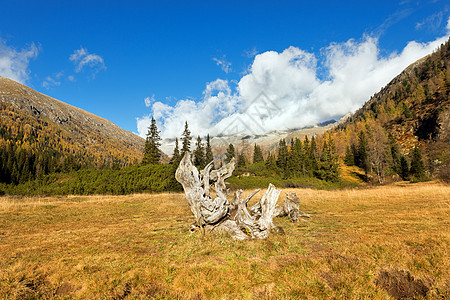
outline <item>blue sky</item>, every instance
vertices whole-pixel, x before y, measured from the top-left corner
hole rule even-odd
[[[125,129],[143,135],[151,115],[155,115],[164,137],[172,137],[182,132],[184,118],[192,123],[192,132],[202,134],[212,131],[217,133],[230,122],[231,117],[242,113],[242,105],[262,90],[281,107],[295,107],[281,116],[284,122],[273,119],[267,126],[267,130],[296,128],[352,111],[418,56],[428,53],[448,36],[449,4],[444,1],[317,1],[60,1],[3,0],[0,15],[0,75],[15,79],[43,93],[108,119]],[[369,86],[363,82],[351,91],[340,80],[354,80],[354,85],[365,77],[376,72],[376,80]],[[352,66],[366,68],[366,73],[356,74]]]

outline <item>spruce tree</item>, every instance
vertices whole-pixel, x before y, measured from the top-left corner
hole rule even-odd
[[[405,156],[401,155],[399,162],[400,162],[400,174],[399,172],[400,177],[404,180],[408,180],[409,174],[409,165],[407,160]]]
[[[177,139],[176,137],[175,144],[175,145],[172,157],[170,161],[170,164],[178,165],[181,160],[179,149],[178,137]]]
[[[245,156],[242,151],[238,156],[237,160],[236,167],[245,167],[246,165],[246,160]]]
[[[288,152],[288,148],[285,140],[283,139],[282,138],[279,142],[278,156],[277,159],[277,165],[287,176],[287,165],[289,153]]]
[[[420,180],[424,178],[425,176],[425,170],[424,163],[422,159],[422,155],[418,147],[416,146],[415,145],[412,155],[410,171],[410,174],[414,176],[414,178]]]
[[[157,164],[160,162],[161,152],[159,148],[161,144],[160,142],[161,140],[155,119],[152,116],[151,124],[149,127],[146,139],[142,164],[146,165],[147,164]]]
[[[335,147],[334,142],[329,135],[328,140],[324,140],[323,148],[320,159],[319,168],[315,173],[318,178],[328,181],[339,181],[339,165]]]
[[[253,157],[253,163],[257,163],[263,161],[264,161],[263,154],[261,148],[257,145],[255,144],[254,148]]]
[[[208,134],[207,136],[205,152],[205,164],[209,164],[210,162],[214,160],[212,150],[212,148],[210,144],[210,135]]]
[[[204,168],[205,164],[205,154],[201,138],[198,136],[196,145],[196,149],[194,151],[194,165],[199,168]]]
[[[354,166],[355,164],[355,160],[353,152],[351,148],[351,146],[347,145],[345,154],[344,163],[348,166]]]
[[[276,162],[276,160],[273,154],[271,153],[269,153],[266,160],[265,161],[265,165],[268,170],[272,170],[273,171],[278,172],[278,168]]]
[[[317,155],[317,150],[316,145],[315,138],[314,135],[311,139],[310,144],[308,158],[310,166],[310,171],[312,175],[318,168]]]
[[[188,127],[188,124],[186,120],[185,124],[185,128],[182,135],[182,144],[181,155],[181,159],[184,157],[185,153],[190,151],[190,145],[192,137],[190,135],[191,133]]]
[[[300,139],[296,138],[294,142],[294,144],[292,150],[291,149],[293,159],[294,167],[293,165],[295,175],[300,175],[304,176],[305,174],[305,160],[304,151],[303,147],[302,142]]]
[[[225,154],[226,155],[225,162],[226,163],[230,162],[233,157],[235,157],[235,149],[233,145],[231,144],[230,143]]]
[[[364,131],[361,130],[359,137],[358,152],[358,157],[357,162],[358,160],[358,166],[363,169],[364,169],[365,173],[366,179],[369,172],[369,168],[370,166],[369,161],[369,157],[370,151],[368,141],[364,132]]]
[[[305,176],[307,175],[311,175],[311,170],[310,172],[311,167],[310,154],[309,156],[310,148],[310,142],[307,135],[305,138],[303,142],[303,146],[304,160],[303,165],[304,169],[303,172]]]
[[[391,167],[394,172],[398,174],[400,174],[401,170],[400,161],[400,152],[399,147],[397,143],[391,133],[389,133],[388,138],[390,146],[390,152],[392,159],[392,165]]]

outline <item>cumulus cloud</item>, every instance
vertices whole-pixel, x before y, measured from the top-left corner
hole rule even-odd
[[[158,128],[160,128],[162,138],[178,137],[183,130],[185,121],[188,121],[191,132],[197,135],[205,135],[210,131],[210,127],[218,123],[221,119],[234,113],[238,105],[236,95],[232,94],[232,90],[227,80],[218,79],[207,84],[204,93],[203,101],[197,102],[191,99],[180,100],[173,106],[168,105],[158,101],[152,104],[152,108],[153,116],[157,122]],[[140,136],[144,137],[150,124],[151,116],[145,116],[137,119],[138,132]]]
[[[225,55],[221,57],[223,58],[214,58],[212,59],[216,62],[217,66],[220,66],[223,71],[228,74],[232,70],[231,67],[231,63],[226,60],[226,56]]]
[[[33,43],[27,48],[21,50],[17,50],[9,46],[2,40],[0,40],[0,75],[11,79],[24,84],[29,79],[29,75],[30,71],[28,69],[29,63],[31,59],[37,57],[39,51],[37,46]]]
[[[69,60],[73,62],[75,66],[75,72],[81,72],[84,68],[88,68],[92,71],[92,75],[94,78],[96,74],[102,70],[107,70],[103,59],[100,55],[94,54],[89,53],[86,48],[81,47],[80,49],[74,51],[74,53],[70,55]]]
[[[235,88],[227,80],[218,79],[207,84],[200,101],[180,100],[173,106],[156,101],[152,106],[152,115],[156,119],[163,138],[175,138],[182,133],[186,119],[193,134],[203,136],[208,133],[212,135],[243,134],[259,134],[274,131],[295,129],[316,124],[323,121],[338,118],[361,107],[370,97],[412,63],[430,53],[447,40],[448,35],[428,43],[409,42],[400,53],[392,53],[387,56],[380,56],[377,38],[367,36],[359,41],[352,40],[342,43],[333,43],[323,49],[319,60],[314,54],[295,47],[290,47],[281,52],[269,51],[256,55],[248,73],[240,79]],[[137,119],[139,135],[144,136],[150,120],[149,116]],[[321,72],[319,77],[318,72],[320,67]]]

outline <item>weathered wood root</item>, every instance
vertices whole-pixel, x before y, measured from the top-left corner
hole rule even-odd
[[[211,171],[212,163],[208,164],[203,171],[199,173],[196,167],[192,164],[191,153],[186,153],[180,163],[175,175],[177,181],[181,183],[184,189],[187,201],[198,226],[203,228],[208,227],[209,230],[220,231],[224,231],[230,233],[233,238],[241,240],[255,238],[262,239],[267,238],[272,230],[283,231],[273,225],[273,219],[276,215],[276,204],[281,190],[277,189],[271,184],[257,203],[249,211],[247,208],[247,203],[259,190],[255,191],[243,200],[241,196],[243,191],[238,189],[230,202],[227,198],[229,191],[226,187],[224,180],[232,175],[235,163],[234,159],[220,169]],[[210,192],[210,180],[215,181],[215,190],[216,198],[212,199]]]
[[[309,222],[301,217],[311,218],[311,215],[304,213],[299,210],[299,203],[300,201],[295,192],[287,192],[284,201],[283,205],[277,207],[275,214],[279,217],[288,216],[294,222],[298,222],[300,218],[302,221]]]
[[[228,194],[224,181],[226,178],[230,177],[234,169],[234,158],[230,163],[218,170],[211,172],[212,163],[211,161],[200,174],[197,169],[193,164],[191,159],[191,155],[188,151],[181,161],[175,175],[177,181],[181,183],[185,192],[186,198],[198,226],[203,226],[209,224],[214,224],[220,221],[228,212],[228,208],[229,204],[226,198]],[[216,191],[216,198],[212,199],[209,190],[210,190],[209,179],[217,180],[215,185]]]

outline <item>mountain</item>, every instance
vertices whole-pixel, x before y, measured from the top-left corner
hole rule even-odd
[[[277,151],[280,139],[293,140],[291,139],[299,138],[303,140],[306,136],[310,137],[322,134],[340,124],[347,118],[347,114],[338,121],[332,120],[313,126],[296,130],[282,131],[275,131],[259,135],[245,134],[222,136],[212,136],[210,142],[215,159],[220,161],[225,159],[225,153],[230,143],[233,144],[237,153],[243,152],[245,156],[251,159],[253,155],[253,148],[255,144],[261,147],[265,158],[269,153],[273,153]],[[172,155],[175,144],[175,139],[164,139],[161,146],[161,150],[165,153]],[[194,150],[196,144],[192,143],[191,150]]]
[[[0,148],[1,152],[0,181],[5,182],[16,182],[25,180],[37,175],[50,173],[54,171],[63,171],[85,167],[93,167],[97,168],[126,166],[141,160],[145,140],[138,136],[121,128],[108,120],[40,93],[15,81],[0,76]],[[20,179],[21,175],[27,178]],[[21,173],[28,173],[31,175],[25,175]]]
[[[376,132],[377,127],[382,127],[398,144],[402,155],[409,156],[415,146],[421,150],[428,172],[432,175],[439,175],[443,178],[448,178],[450,174],[450,59],[450,42],[448,41],[431,54],[419,60],[408,67],[379,92],[374,95],[358,111],[337,127],[336,140],[341,141],[341,145],[357,144],[358,134],[362,129],[371,134]],[[345,148],[341,146],[341,155]]]

